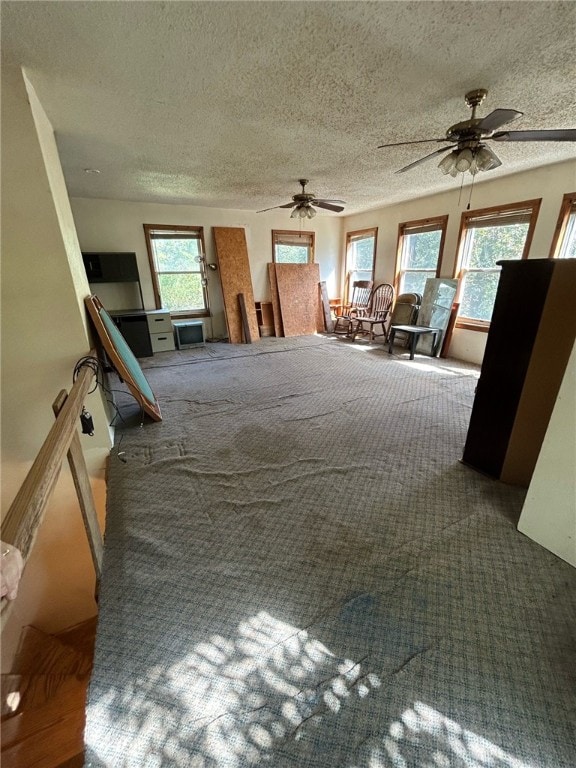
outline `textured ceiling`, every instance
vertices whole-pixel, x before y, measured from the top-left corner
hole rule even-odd
[[[443,176],[434,161],[397,176],[393,171],[435,149],[434,143],[378,150],[381,143],[443,136],[450,125],[470,117],[462,96],[468,90],[484,86],[490,94],[478,112],[481,116],[498,107],[518,109],[526,115],[513,126],[516,130],[576,127],[574,44],[576,33],[576,2],[1,2],[3,63],[24,66],[54,127],[70,195],[254,210],[285,203],[299,190],[297,178],[310,178],[309,189],[319,196],[347,200],[346,214],[451,188],[460,182]],[[575,143],[492,143],[504,167],[481,175],[486,179],[576,157]],[[101,174],[86,174],[85,168],[98,168]]]

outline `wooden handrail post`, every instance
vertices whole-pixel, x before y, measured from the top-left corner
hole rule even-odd
[[[73,436],[76,432],[80,412],[94,376],[94,371],[88,367],[82,367],[67,399],[59,413],[25,479],[10,507],[1,526],[1,540],[12,544],[20,550],[24,559],[27,559],[50,497],[59,475],[63,459],[69,449]]]
[[[73,433],[67,456],[83,519],[97,580],[96,589],[97,594],[101,575],[103,552],[103,540],[98,520],[88,472],[78,432]],[[62,390],[53,404],[53,410],[57,418],[68,397],[66,390]]]

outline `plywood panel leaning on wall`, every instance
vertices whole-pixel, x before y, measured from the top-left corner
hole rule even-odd
[[[218,261],[228,336],[230,343],[243,343],[242,321],[238,299],[239,293],[244,295],[248,321],[252,341],[259,341],[259,335],[245,233],[244,228],[220,227],[213,227],[215,249]]]
[[[324,323],[320,300],[320,276],[318,264],[276,264],[275,268],[283,327],[285,336],[293,336],[310,334],[324,330]]]

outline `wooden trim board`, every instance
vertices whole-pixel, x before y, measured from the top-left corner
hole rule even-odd
[[[228,337],[230,343],[243,343],[242,321],[238,296],[243,293],[246,306],[248,323],[252,340],[259,341],[259,335],[247,248],[244,228],[220,227],[213,227],[215,249],[219,267]]]
[[[238,296],[238,300],[242,324],[242,329],[245,343],[250,344],[252,343],[252,339],[245,300],[244,294],[240,293]]]
[[[324,318],[324,328],[328,333],[332,333],[334,330],[334,323],[331,316],[330,300],[329,300],[326,282],[322,281],[320,284],[322,307]]]
[[[268,263],[268,273],[270,286],[271,298],[273,310],[273,315],[275,335],[278,337],[284,336],[284,332],[283,328],[282,319],[275,268],[276,264],[272,263]]]

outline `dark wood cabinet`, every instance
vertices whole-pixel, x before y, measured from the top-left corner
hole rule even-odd
[[[111,316],[128,345],[136,357],[147,357],[153,355],[152,343],[149,330],[147,314],[143,311],[124,311],[120,312],[111,313]]]
[[[533,472],[576,335],[576,259],[501,261],[502,270],[462,461],[486,474],[512,484],[528,486]]]
[[[136,357],[152,356],[153,352],[147,317],[144,307],[142,292],[139,276],[136,254],[132,252],[83,252],[82,256],[89,284],[120,283],[136,283],[138,287],[141,308],[110,311],[111,316],[132,351]]]
[[[136,254],[128,252],[123,253],[109,252],[102,253],[88,252],[83,252],[82,255],[87,276],[90,283],[125,282],[139,282],[139,276],[137,264]]]
[[[144,304],[137,263],[136,253],[131,252],[82,252],[83,261],[89,284],[113,284],[132,283],[137,285],[140,302],[140,308],[144,310]],[[132,309],[134,305],[130,302],[126,308]]]

